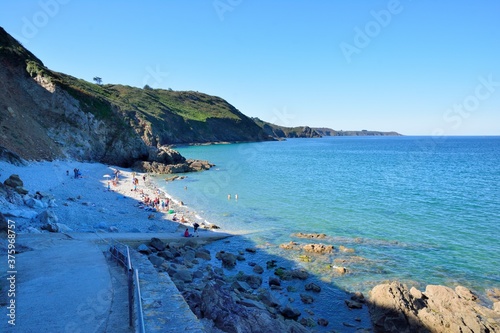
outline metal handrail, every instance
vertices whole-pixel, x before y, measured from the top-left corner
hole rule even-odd
[[[135,269],[135,274],[136,296],[137,301],[138,299],[137,305],[137,309],[138,317],[137,315],[138,324],[138,328],[140,333],[146,333],[145,326],[143,312],[142,304],[142,300],[139,282],[139,273],[137,269]]]
[[[116,261],[124,267],[126,271],[128,283],[128,291],[129,313],[129,325],[130,327],[134,326],[133,316],[134,302],[134,297],[137,308],[137,325],[136,330],[141,333],[145,333],[144,314],[143,316],[142,299],[140,289],[138,270],[133,268],[132,263],[130,256],[130,251],[128,245],[120,244],[126,246],[126,255],[119,250],[116,245],[111,245],[109,251]],[[135,273],[135,279],[134,276],[134,271]]]

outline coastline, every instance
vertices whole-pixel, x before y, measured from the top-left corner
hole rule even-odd
[[[163,239],[166,242],[186,241],[192,239],[181,236],[186,227],[192,233],[192,223],[199,215],[165,192],[159,190],[146,174],[146,181],[139,175],[139,184],[135,192],[132,180],[132,170],[95,163],[85,163],[70,161],[54,161],[52,162],[33,162],[26,166],[16,166],[0,161],[0,179],[2,183],[12,174],[18,174],[23,182],[23,186],[31,194],[37,192],[54,199],[50,209],[56,214],[51,223],[56,223],[60,233],[95,233],[112,237],[119,234],[149,234],[160,233],[172,235]],[[323,291],[318,294],[309,292],[314,298],[303,297],[305,285],[314,282],[327,290],[328,284],[313,276],[304,280],[283,281],[283,287],[273,289],[270,280],[276,275],[276,269],[293,271],[298,268],[295,264],[275,256],[276,267],[268,267],[261,272],[261,288],[273,293],[281,305],[290,305],[308,318],[314,331],[323,332],[333,328],[346,332],[372,329],[367,307],[363,302],[350,302],[348,293],[338,290]],[[191,238],[206,244],[202,246],[211,253],[212,258],[196,268],[211,270],[206,267],[213,267],[225,285],[232,285],[239,273],[249,277],[257,264],[264,268],[272,256],[266,254],[264,249],[254,249],[250,243],[248,248],[256,250],[248,251],[243,247],[235,248],[233,239],[242,235],[233,235],[228,240],[210,242],[212,232],[221,235],[225,234],[223,230],[210,230],[212,225],[206,223],[200,231],[200,238]],[[40,231],[41,224],[31,219],[48,207],[38,207],[30,208],[11,205],[2,202],[2,212],[7,212],[7,217],[16,220],[20,233],[49,233]],[[166,209],[155,212],[146,209],[140,204],[141,193],[152,198],[157,195],[162,199],[170,199],[172,212]],[[241,256],[233,267],[224,267],[220,252],[226,252]],[[116,169],[121,171],[116,187],[111,182],[109,191],[107,187]],[[190,287],[183,283],[178,286],[179,290],[197,291],[198,286]],[[189,219],[184,223],[171,221],[175,212],[179,220],[185,215]],[[172,262],[160,267],[159,274],[171,270]],[[81,177],[74,179],[72,170],[76,168],[80,169]],[[324,327],[314,324],[321,319],[331,322]],[[335,316],[330,312],[333,308]],[[150,249],[152,244],[146,244]]]
[[[162,233],[164,242],[184,242],[191,239],[203,244],[212,254],[212,262],[205,263],[226,271],[225,284],[230,285],[231,277],[242,271],[252,271],[254,266],[250,266],[247,262],[239,260],[235,268],[222,268],[222,262],[214,257],[223,245],[231,247],[231,238],[242,236],[234,235],[227,240],[213,241],[211,234],[219,238],[227,235],[223,230],[211,229],[212,225],[207,222],[200,222],[199,238],[185,238],[181,235],[186,228],[193,232],[192,222],[197,214],[167,193],[159,190],[146,174],[146,181],[142,179],[143,174],[138,174],[139,184],[134,192],[131,170],[97,163],[86,163],[71,161],[54,161],[50,162],[31,162],[25,166],[17,166],[0,161],[0,179],[2,183],[13,174],[17,174],[23,183],[23,187],[32,195],[38,192],[54,201],[49,207],[36,207],[16,206],[2,202],[2,210],[7,218],[15,220],[20,234],[24,233],[50,234],[48,230],[43,230],[40,221],[34,222],[33,217],[46,210],[54,212],[47,222],[57,224],[60,233],[69,234],[77,233],[85,239],[85,234],[97,233],[102,236],[111,238],[115,235],[151,234]],[[290,291],[285,288],[279,291],[279,297],[283,303],[291,303],[306,316],[310,317],[312,313],[328,308],[331,301],[325,292],[325,297],[316,297],[311,309],[306,312],[308,306],[300,301],[300,292],[312,279],[294,281],[297,291]],[[337,323],[347,332],[352,332],[361,327],[366,328],[370,326],[367,309],[352,312],[344,303],[350,296],[346,293],[337,291],[340,298],[334,302],[341,308],[343,322]],[[140,202],[142,193],[153,198],[158,194],[161,199],[170,198],[170,208],[156,212],[146,210]],[[257,249],[251,256],[264,267],[263,263],[271,258],[261,250]],[[273,274],[273,269],[266,269],[261,288],[272,291],[267,279]],[[115,187],[111,181],[115,170],[120,170],[119,181]],[[172,221],[173,215],[169,210],[173,210],[179,220],[185,215],[187,219],[186,223]],[[325,327],[319,327],[314,331],[325,331],[332,328],[331,324]],[[74,178],[74,168],[81,170],[81,177]],[[280,265],[292,268],[292,264],[281,260]],[[245,251],[243,249],[231,249],[237,255]],[[324,318],[332,322],[335,318]],[[110,181],[110,190],[106,189]]]

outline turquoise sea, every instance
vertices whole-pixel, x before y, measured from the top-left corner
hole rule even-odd
[[[186,158],[205,159],[217,165],[209,171],[187,174],[187,179],[172,182],[158,181],[169,194],[185,203],[201,219],[216,224],[226,231],[242,234],[242,238],[271,253],[306,267],[324,281],[330,282],[348,291],[367,291],[380,282],[396,279],[423,290],[426,284],[463,285],[481,293],[490,288],[500,288],[500,137],[325,137],[317,139],[291,139],[284,141],[184,147],[178,149]],[[312,241],[293,237],[296,232],[327,234],[327,238],[316,241],[336,246],[335,254],[304,263],[296,251],[281,249],[278,245],[292,241],[307,243]],[[331,266],[347,267],[347,274],[338,274]],[[338,251],[341,244],[352,251]]]

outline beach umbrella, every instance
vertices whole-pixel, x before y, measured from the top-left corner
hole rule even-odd
[[[112,177],[108,174],[106,174],[102,177],[106,178],[110,178]]]

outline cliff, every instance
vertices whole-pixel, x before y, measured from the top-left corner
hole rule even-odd
[[[341,130],[339,131],[329,128],[313,128],[313,130],[323,136],[402,136],[402,135],[398,133],[393,131],[389,132],[385,132],[365,130],[361,130],[359,131],[355,130],[345,131]]]
[[[257,125],[262,128],[265,133],[269,136],[280,139],[283,138],[318,138],[323,136],[313,129],[307,126],[299,127],[285,127],[266,122],[258,118],[252,118]]]
[[[120,85],[98,85],[48,69],[38,58],[20,44],[0,27],[0,146],[28,160],[48,160],[69,158],[84,161],[95,161],[128,167],[139,161],[183,163],[185,158],[166,148],[170,144],[216,142],[259,141],[271,139],[259,126],[223,99],[192,91],[183,92],[148,88],[143,89]]]

